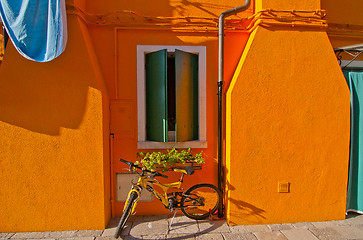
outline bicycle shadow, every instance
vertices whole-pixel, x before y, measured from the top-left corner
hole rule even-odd
[[[249,202],[227,196],[226,201],[228,201],[230,205],[230,212],[231,216],[234,216],[234,218],[243,219],[244,221],[248,221],[250,225],[262,224],[264,219],[266,219],[265,215],[267,211],[263,209],[258,207],[257,206],[250,203]],[[237,189],[228,181],[226,181],[227,189],[232,192]],[[233,220],[231,223],[234,224]]]
[[[143,220],[138,219],[133,221],[129,221],[123,231],[121,236],[117,239],[138,240],[143,240],[166,239],[175,240],[193,238],[200,235],[211,233],[215,233],[230,232],[227,230],[228,226],[225,220],[220,221],[198,220],[187,219],[186,217],[182,217],[183,219],[176,222],[172,224],[169,234],[166,227],[160,229],[160,234],[139,235],[135,235],[132,231],[133,228],[139,230],[136,228],[147,228],[147,224],[158,224],[162,225],[164,223],[157,222],[164,220],[169,226],[171,219],[170,217],[162,219],[160,216],[158,219],[153,221]],[[112,219],[108,225],[107,229],[116,229],[118,222],[116,219]]]

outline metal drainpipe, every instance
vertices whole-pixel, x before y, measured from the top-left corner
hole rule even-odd
[[[223,135],[222,126],[222,102],[223,96],[224,74],[224,19],[229,16],[233,15],[246,10],[250,5],[250,0],[245,0],[245,4],[239,7],[228,10],[222,13],[219,18],[219,35],[218,33],[219,39],[219,67],[218,90],[218,187],[223,196],[222,179],[222,139]],[[218,212],[218,217],[221,218],[223,217],[223,197],[222,199],[222,203]]]

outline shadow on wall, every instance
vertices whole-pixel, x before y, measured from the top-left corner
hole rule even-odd
[[[346,24],[361,25],[363,24],[362,11],[361,11],[363,7],[363,1],[358,0],[350,1],[347,3],[343,2],[339,0],[321,0],[321,8],[327,11],[327,15],[325,19],[328,20],[329,24],[333,23]]]
[[[240,2],[232,0],[223,1],[223,4],[217,4],[211,0],[204,1],[204,2],[192,0],[159,0],[157,5],[152,1],[147,0],[133,1],[124,1],[121,5],[118,1],[112,0],[114,1],[108,1],[106,5],[103,1],[87,1],[87,11],[94,13],[102,14],[107,13],[115,13],[120,10],[130,10],[140,14],[145,17],[162,17],[181,16],[214,17],[218,18],[221,13],[229,9],[242,5],[244,1]],[[132,16],[135,17],[136,15]]]
[[[60,128],[78,129],[82,122],[87,108],[90,87],[98,89],[92,69],[92,65],[89,61],[88,52],[79,26],[75,21],[76,16],[68,15],[68,41],[66,50],[60,57],[48,63],[38,63],[27,60],[18,54],[12,44],[8,44],[4,60],[0,68],[0,121],[36,132],[51,135],[59,135]],[[196,3],[186,0],[178,1],[165,1],[164,5],[169,7],[160,8],[141,6],[133,0],[122,5],[123,9],[135,11],[143,10],[142,14],[150,14],[171,15],[173,10],[186,15],[190,12],[196,14],[216,16],[226,9],[230,9],[232,7],[207,3]],[[101,11],[106,11],[110,6],[113,11],[121,9],[119,2],[115,1],[103,7],[100,7]],[[99,51],[98,58],[103,51],[113,50],[113,46],[99,45],[103,48],[95,48]],[[99,3],[93,1],[89,3],[88,9],[95,9]],[[110,66],[103,66],[100,58],[101,65],[105,71]],[[111,4],[117,4],[114,9]]]
[[[235,218],[247,220],[252,224],[257,224],[262,223],[261,219],[267,219],[263,216],[266,211],[251,204],[247,202],[240,200],[235,199],[231,197],[226,196],[226,200],[228,205],[228,208],[230,208],[230,216],[232,216]],[[232,192],[236,190],[236,188],[228,182],[227,183],[228,191],[232,191]],[[234,223],[232,218],[231,223]]]
[[[18,53],[10,41],[6,49],[6,53],[0,69],[0,121],[36,132],[51,135],[59,135],[61,127],[73,129],[79,128],[84,116],[86,107],[89,88],[92,87],[97,88],[96,80],[90,66],[86,47],[82,37],[79,25],[69,24],[68,26],[69,34],[67,47],[64,53],[60,55],[57,59],[47,63],[40,63],[27,60]]]
[[[204,3],[193,1],[183,0],[179,0],[181,1],[176,1],[171,4],[175,9],[178,13],[179,15],[184,16],[188,16],[188,8],[194,8],[199,10],[203,12],[211,17],[214,17],[219,18],[219,15],[227,9],[231,9],[237,6],[229,6],[216,4],[209,2],[211,3]]]

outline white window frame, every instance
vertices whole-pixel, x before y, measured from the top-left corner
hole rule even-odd
[[[138,149],[164,149],[173,147],[180,148],[207,148],[207,133],[206,110],[206,46],[184,46],[162,45],[137,45],[137,96],[138,118]],[[176,49],[191,53],[198,54],[199,77],[198,75],[199,85],[199,139],[194,141],[178,142],[162,142],[146,141],[146,109],[145,70],[145,54],[152,52],[158,51],[163,49],[167,49],[167,52],[175,52]]]

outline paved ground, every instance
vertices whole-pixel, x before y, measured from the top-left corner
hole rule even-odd
[[[189,219],[183,216],[176,217],[169,233],[168,232],[168,225],[172,217],[166,216],[154,216],[132,217],[123,232],[121,238],[126,240],[157,239],[177,240],[182,239],[207,240],[320,240],[341,240],[346,239],[363,240],[363,215],[351,215],[348,219],[340,221],[297,223],[291,224],[255,225],[233,226],[228,226],[225,221],[197,221]],[[74,240],[103,240],[114,239],[113,237],[118,219],[112,219],[109,224],[106,230],[89,230],[75,231],[53,232],[4,233],[0,233],[0,239],[33,239],[38,240],[42,239],[47,240],[63,239]]]

